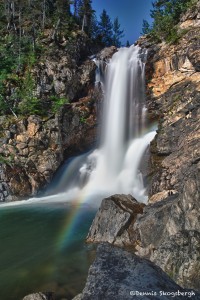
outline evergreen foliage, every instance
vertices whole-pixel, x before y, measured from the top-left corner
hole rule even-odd
[[[91,35],[91,28],[92,18],[94,14],[95,11],[92,8],[92,1],[90,0],[81,0],[80,2],[79,0],[78,12],[78,16],[81,21],[81,27],[82,31],[84,31],[88,34],[90,33]]]
[[[175,42],[178,40],[180,32],[178,34],[176,26],[180,20],[181,15],[191,6],[195,4],[198,0],[157,0],[152,3],[153,8],[151,11],[151,16],[153,19],[153,23],[151,27],[146,20],[143,20],[143,24],[142,33],[145,34],[149,34],[153,39],[157,41]]]
[[[123,36],[123,30],[121,30],[118,18],[114,19],[114,24],[105,10],[102,12],[99,21],[92,7],[92,0],[11,0],[1,0],[0,3],[0,115],[7,114],[17,115],[38,114],[44,114],[53,113],[57,111],[59,107],[68,102],[65,98],[60,99],[58,96],[50,95],[48,108],[42,99],[37,99],[36,92],[36,79],[31,72],[37,61],[44,59],[48,52],[48,43],[52,43],[54,48],[64,47],[70,56],[77,46],[76,33],[80,30],[84,31],[92,45],[98,44],[102,47],[106,46],[115,45],[118,47],[121,45],[120,40]],[[63,41],[67,41],[66,46],[63,46]]]
[[[117,47],[120,47],[121,45],[121,38],[125,37],[124,36],[123,31],[124,33],[124,30],[120,30],[120,26],[121,28],[119,21],[118,17],[114,19],[113,28],[113,45]]]
[[[105,9],[102,12],[101,16],[100,14],[100,20],[98,26],[99,24],[99,36],[101,39],[102,43],[106,46],[110,46],[112,44],[113,40],[112,38],[113,34],[113,25],[110,18]]]

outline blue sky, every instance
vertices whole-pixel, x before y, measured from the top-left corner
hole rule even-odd
[[[151,23],[150,12],[151,7],[152,9],[152,0],[93,0],[93,9],[96,10],[96,14],[99,20],[99,15],[101,14],[103,9],[105,9],[113,21],[115,17],[118,17],[121,27],[124,31],[125,37],[122,39],[125,44],[128,39],[131,44],[135,42],[141,34],[142,28],[142,23],[144,18]]]

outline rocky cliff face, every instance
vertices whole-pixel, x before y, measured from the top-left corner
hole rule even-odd
[[[200,1],[197,6],[189,11],[183,16],[179,25],[180,29],[184,28],[184,34],[175,45],[162,44],[160,45],[151,45],[144,39],[139,40],[139,45],[149,47],[146,72],[147,84],[147,99],[150,116],[159,120],[157,135],[155,140],[151,146],[153,174],[150,191],[150,195],[154,195],[165,190],[176,190],[182,193],[186,181],[190,178],[198,183],[197,175],[197,171],[199,167],[199,159],[200,155],[199,148],[200,139],[199,123],[200,109],[199,105],[200,89],[200,67],[200,42],[199,38],[200,18]]]
[[[48,117],[41,117],[37,115],[32,115],[25,117],[13,118],[15,117],[0,117],[0,128],[1,132],[0,141],[0,201],[10,201],[23,199],[35,195],[50,182],[54,174],[63,161],[70,157],[81,153],[91,148],[96,143],[96,136],[98,105],[102,98],[101,91],[95,88],[95,74],[96,66],[94,62],[88,58],[87,54],[91,54],[87,46],[87,42],[83,37],[78,42],[74,49],[70,49],[67,53],[61,48],[54,53],[50,50],[49,54],[43,61],[39,61],[32,71],[32,73],[37,83],[35,92],[48,107],[48,100],[53,95],[57,97],[66,97],[70,102],[62,106],[57,113],[49,115]],[[108,60],[116,50],[114,46],[99,53],[98,55],[101,60]]]
[[[190,10],[183,16],[179,25],[180,29],[184,29],[184,33],[176,45],[169,45],[165,44],[153,45],[143,37],[139,42],[140,46],[148,47],[148,56],[146,70],[147,94],[147,101],[150,118],[158,120],[158,128],[156,137],[150,146],[151,156],[151,165],[150,169],[151,177],[149,192],[149,204],[144,209],[143,214],[138,215],[134,224],[130,225],[129,231],[133,233],[130,244],[135,245],[139,255],[148,257],[158,265],[180,284],[185,287],[200,289],[199,258],[199,241],[200,229],[199,224],[200,202],[200,180],[199,176],[200,148],[200,130],[199,126],[200,110],[200,75],[199,71],[200,57],[199,39],[200,17],[200,1],[197,6]]]
[[[157,135],[151,146],[152,177],[149,191],[150,195],[150,203],[163,200],[160,204],[156,204],[146,207],[144,216],[140,218],[137,225],[140,229],[141,244],[144,248],[149,247],[153,249],[149,257],[166,271],[183,286],[199,288],[199,270],[199,239],[200,229],[199,225],[200,199],[200,180],[199,176],[200,162],[200,130],[199,126],[200,110],[200,50],[199,30],[200,26],[200,1],[196,6],[189,10],[182,18],[179,25],[180,30],[184,29],[182,37],[175,45],[149,45],[149,56],[146,73],[147,81],[148,106],[151,116],[159,119]],[[140,247],[139,254],[144,253]],[[173,201],[169,196],[174,194]],[[143,39],[141,46],[146,43]],[[157,236],[151,232],[158,232]],[[151,225],[151,230],[147,226]]]
[[[53,175],[64,159],[87,149],[95,143],[96,131],[96,115],[95,104],[91,97],[82,98],[78,103],[64,105],[57,114],[45,119],[35,115],[30,116],[26,118],[8,121],[2,120],[1,126],[4,133],[1,139],[2,143],[0,150],[2,157],[0,177],[0,201],[18,200],[35,194],[51,180]]]

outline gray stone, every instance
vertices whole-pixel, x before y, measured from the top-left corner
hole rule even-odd
[[[110,197],[103,200],[90,229],[89,233],[87,237],[87,242],[108,242],[112,244],[119,245],[133,245],[133,243],[129,230],[130,225],[135,221],[137,215],[143,213],[143,209],[145,205],[137,202],[131,195],[114,195]]]
[[[172,298],[177,300],[181,298],[185,299],[189,298],[190,293],[193,293],[192,299],[200,299],[200,294],[196,292],[192,292],[189,290],[184,290],[173,281],[158,267],[151,262],[147,260],[140,258],[134,254],[119,248],[114,247],[108,244],[102,244],[98,247],[95,261],[90,268],[86,285],[82,293],[76,300],[114,300],[118,299],[120,300],[137,299],[140,297],[145,300],[150,299],[162,299],[166,300]],[[137,296],[139,295],[134,295],[134,292],[143,293],[149,293],[149,295]],[[180,297],[174,293],[185,293],[185,297]],[[161,291],[164,295],[160,295]],[[131,290],[133,294],[130,295]]]

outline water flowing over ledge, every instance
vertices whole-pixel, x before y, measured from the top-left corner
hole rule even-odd
[[[14,205],[27,203],[63,201],[73,201],[76,203],[88,203],[93,206],[98,206],[103,198],[116,193],[131,194],[140,202],[147,202],[142,176],[138,168],[143,155],[147,147],[157,132],[148,129],[146,122],[145,93],[144,89],[145,85],[145,68],[146,50],[143,50],[137,46],[132,46],[129,48],[121,48],[118,52],[114,54],[110,62],[107,67],[104,85],[105,89],[105,93],[100,141],[100,147],[92,152],[75,158],[62,170],[62,174],[53,189],[53,195],[41,198],[36,198],[18,203],[12,203],[1,205]],[[100,81],[98,72],[96,81]]]

